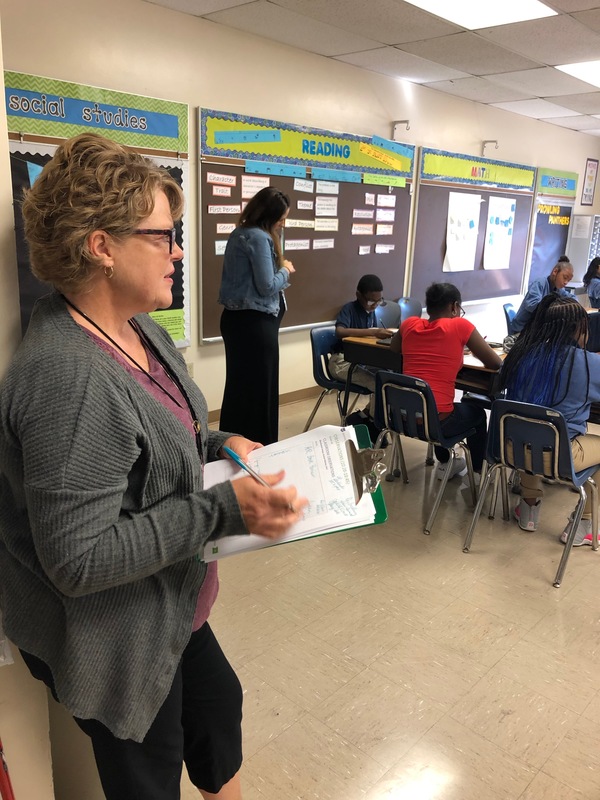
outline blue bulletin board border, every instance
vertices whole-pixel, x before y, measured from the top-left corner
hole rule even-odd
[[[200,108],[200,157],[215,156],[224,158],[324,168],[344,172],[354,172],[412,179],[413,175],[416,146],[388,140],[378,136],[368,137],[348,133],[336,132],[227,112]],[[216,130],[216,122],[223,122],[226,129]]]

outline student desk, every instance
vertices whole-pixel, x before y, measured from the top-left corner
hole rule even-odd
[[[346,417],[350,393],[349,388],[352,381],[352,374],[356,365],[363,365],[377,369],[391,370],[397,372],[402,372],[402,355],[391,350],[388,344],[377,344],[378,340],[373,337],[347,337],[342,340],[343,358],[351,364],[347,378],[342,408],[344,417]],[[475,358],[470,354],[465,354],[464,363],[457,376],[455,385],[458,390],[473,392],[490,396],[494,395],[499,371],[487,369]]]

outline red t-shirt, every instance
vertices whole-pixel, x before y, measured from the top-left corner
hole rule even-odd
[[[448,412],[454,409],[455,379],[463,363],[464,348],[476,326],[464,318],[440,318],[433,321],[416,317],[410,317],[403,322],[400,329],[402,341],[403,373],[424,380],[430,385],[436,401],[438,412]]]

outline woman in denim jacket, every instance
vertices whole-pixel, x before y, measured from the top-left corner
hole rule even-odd
[[[290,202],[287,196],[274,187],[265,187],[249,201],[241,215],[238,226],[232,233],[226,247],[219,301],[224,307],[220,323],[226,354],[226,380],[220,418],[220,429],[234,431],[266,445],[278,441],[279,367],[279,327],[286,307],[283,289],[289,285],[289,275],[295,272],[292,262],[283,259],[280,233],[289,210]]]

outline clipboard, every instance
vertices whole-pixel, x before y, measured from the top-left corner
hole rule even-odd
[[[375,509],[375,518],[372,525],[378,525],[388,520],[388,516],[381,484],[380,482],[377,489],[371,494]],[[355,430],[358,444],[361,449],[372,447],[368,427],[365,425],[356,425]],[[325,535],[329,533],[339,532],[347,529],[342,528],[335,531],[328,531],[320,535]]]
[[[345,519],[340,527],[329,527],[291,538],[278,540],[271,540],[246,535],[238,537],[229,537],[207,542],[201,557],[207,562],[238,554],[287,544],[291,542],[352,530],[358,530],[380,524],[387,520],[387,513],[381,485],[380,483],[374,492],[365,492],[372,500],[373,515],[368,522],[351,525],[345,524]],[[360,451],[371,447],[371,443],[368,428],[364,425],[359,425],[352,428]],[[246,540],[237,544],[233,539]]]

